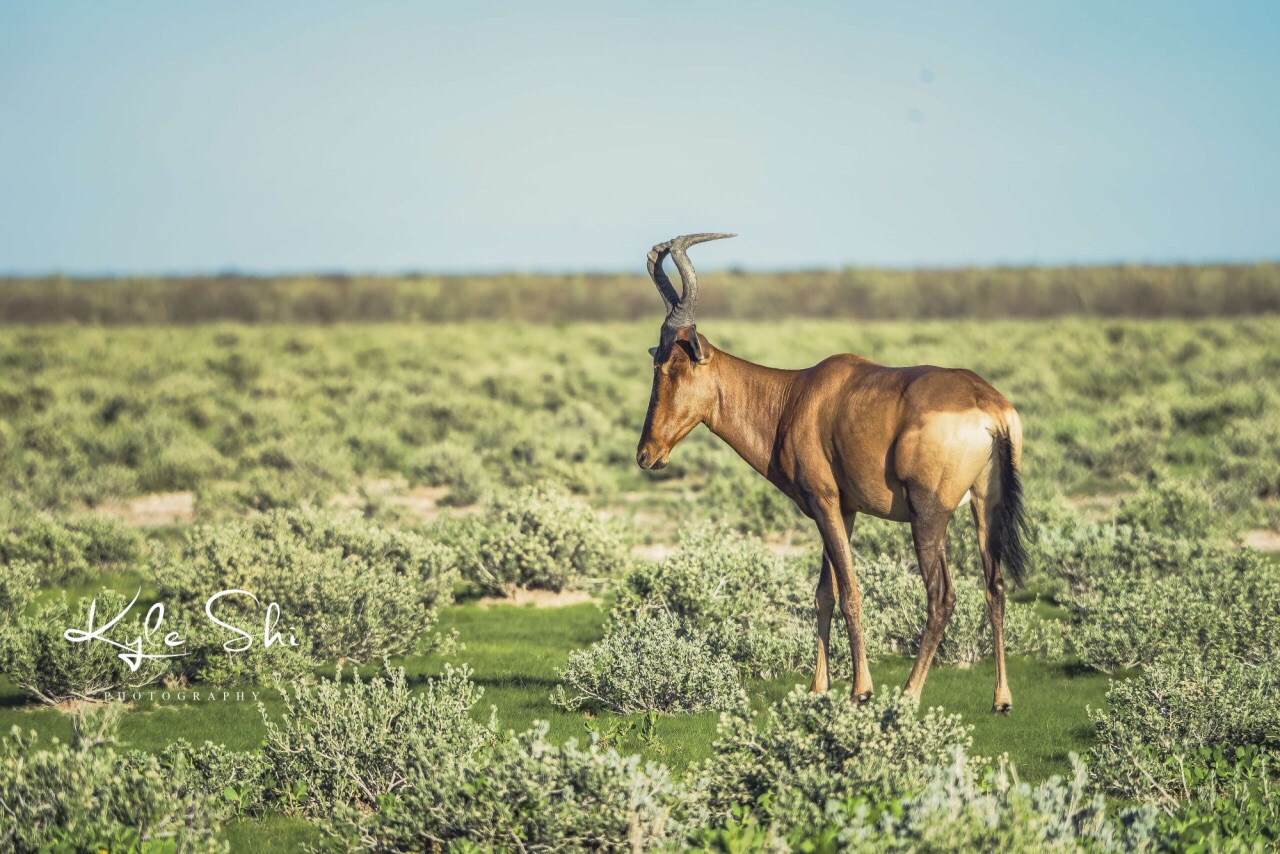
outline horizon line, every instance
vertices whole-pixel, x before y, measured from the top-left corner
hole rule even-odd
[[[461,268],[430,269],[425,267],[381,268],[244,268],[230,265],[216,268],[150,271],[90,270],[0,270],[0,280],[42,280],[63,278],[73,280],[188,279],[242,278],[247,279],[316,278],[346,277],[351,278],[443,277],[448,278],[517,276],[538,277],[647,275],[644,269],[578,269],[529,267]],[[1004,261],[984,263],[872,264],[761,266],[722,265],[704,270],[702,274],[771,275],[842,272],[852,270],[899,272],[977,270],[1036,270],[1123,267],[1208,267],[1280,264],[1278,256],[1240,259],[1176,259],[1172,260],[1120,259],[1077,261]]]

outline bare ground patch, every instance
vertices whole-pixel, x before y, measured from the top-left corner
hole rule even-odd
[[[191,491],[150,494],[131,499],[108,502],[94,508],[93,513],[98,516],[117,520],[129,525],[144,526],[160,526],[180,524],[189,524],[194,521],[194,496]]]
[[[1280,532],[1269,529],[1256,529],[1245,532],[1242,538],[1242,545],[1262,551],[1273,552],[1280,551]]]

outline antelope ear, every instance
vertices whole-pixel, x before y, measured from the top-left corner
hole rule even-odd
[[[648,352],[652,359],[656,359],[659,351],[659,347],[650,347]]]
[[[700,340],[695,326],[689,326],[688,342],[694,359],[698,364],[705,364],[709,361],[709,357],[705,355],[701,347]]]

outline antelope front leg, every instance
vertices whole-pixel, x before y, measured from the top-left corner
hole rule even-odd
[[[813,513],[823,539],[826,558],[832,568],[832,578],[846,624],[854,671],[852,695],[855,702],[862,703],[870,699],[873,693],[873,686],[867,658],[861,623],[861,602],[847,530],[839,508],[838,498],[817,504]]]
[[[831,561],[824,550],[820,570],[820,576],[815,597],[815,608],[817,619],[817,655],[814,678],[811,687],[811,693],[824,692],[830,688],[830,677],[828,659],[828,651],[830,628],[836,600]]]

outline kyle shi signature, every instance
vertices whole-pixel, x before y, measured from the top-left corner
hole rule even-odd
[[[143,661],[181,657],[191,654],[186,652],[155,654],[143,653],[144,645],[153,643],[152,639],[160,634],[165,615],[164,604],[157,602],[151,606],[143,622],[141,634],[122,643],[105,636],[130,613],[141,593],[140,587],[132,600],[111,621],[96,626],[96,598],[90,603],[87,629],[69,628],[64,633],[64,638],[73,643],[100,641],[122,650],[117,656],[127,663],[131,671],[136,672]],[[256,606],[261,604],[253,593],[238,588],[215,593],[205,603],[205,613],[212,622],[238,636],[223,643],[223,649],[229,653],[244,652],[254,644],[254,635],[217,618],[213,612],[214,603],[226,596],[241,595],[250,597]],[[293,633],[284,641],[281,631],[275,630],[280,618],[280,606],[274,601],[268,604],[264,618],[262,641],[265,649],[279,642],[288,646],[299,646]],[[175,630],[165,633],[161,642],[166,649],[178,649],[186,643]]]

